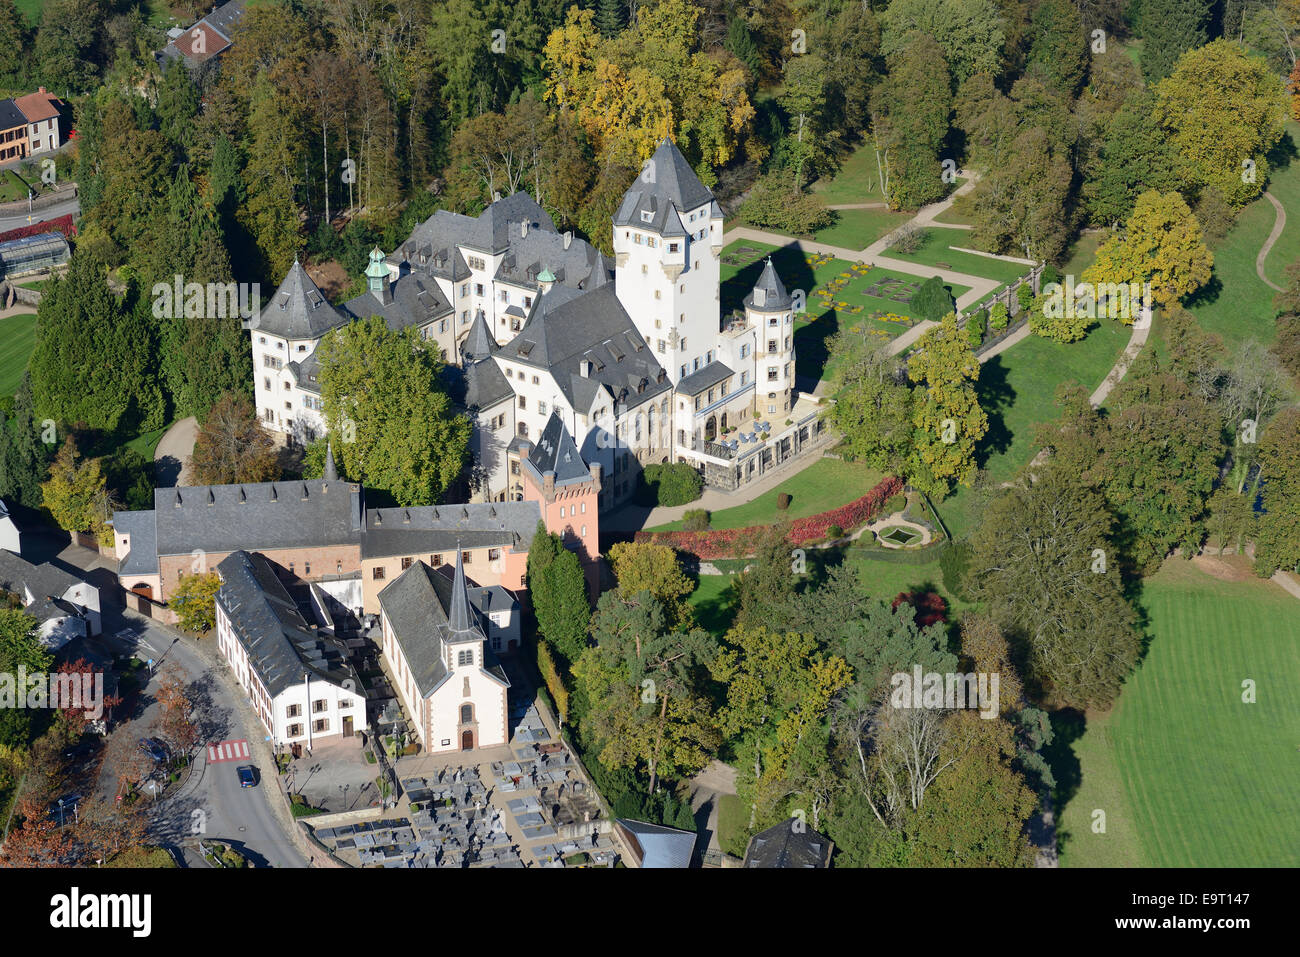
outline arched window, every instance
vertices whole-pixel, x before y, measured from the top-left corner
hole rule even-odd
[[[460,723],[464,724],[473,723],[473,706],[470,704],[463,704],[460,709]]]

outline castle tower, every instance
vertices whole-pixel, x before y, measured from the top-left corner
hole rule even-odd
[[[793,399],[795,358],[792,299],[779,277],[769,257],[754,288],[744,301],[746,319],[755,332],[755,417],[762,419],[789,414]]]
[[[613,234],[618,298],[674,383],[714,361],[720,322],[720,255],[724,221],[718,204],[670,139],[665,138],[624,196],[614,217]]]

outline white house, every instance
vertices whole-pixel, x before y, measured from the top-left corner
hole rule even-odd
[[[15,595],[20,599],[26,612],[37,620],[41,644],[56,652],[74,638],[95,636],[102,632],[100,594],[98,588],[49,563],[36,565],[7,549],[0,551],[0,589]]]
[[[486,617],[470,598],[471,588],[465,576],[458,548],[454,574],[448,574],[446,565],[436,570],[418,560],[380,592],[382,650],[411,725],[427,752],[469,751],[508,743],[507,679],[489,644],[488,634],[517,635],[518,604],[509,602],[493,608],[490,603]]]
[[[274,564],[260,554],[241,551],[232,552],[216,566],[222,582],[216,601],[217,646],[277,747],[299,745],[308,748],[366,731],[365,692],[339,641],[310,621],[282,582]]]

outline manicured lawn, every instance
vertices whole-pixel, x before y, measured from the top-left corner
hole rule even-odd
[[[881,191],[876,155],[873,146],[868,142],[860,146],[843,160],[840,169],[833,178],[819,181],[813,185],[812,190],[828,205],[881,202],[886,200]]]
[[[714,635],[721,636],[731,628],[733,621],[732,596],[729,591],[733,575],[700,575],[696,588],[689,598],[699,625]]]
[[[988,480],[995,484],[1007,481],[1039,451],[1033,443],[1035,425],[1055,419],[1060,414],[1053,398],[1058,384],[1072,379],[1082,384],[1091,393],[1104,379],[1130,338],[1131,328],[1109,318],[1096,323],[1085,339],[1074,343],[1059,343],[1033,335],[983,364],[977,385],[981,406],[989,417],[989,430],[977,450],[977,463],[988,472]],[[960,538],[972,530],[976,520],[977,496],[971,489],[962,488],[936,506],[953,537]]]
[[[927,227],[927,240],[915,253],[905,254],[892,250],[887,250],[884,255],[893,258],[989,278],[1004,283],[1009,283],[1028,273],[1031,267],[1011,262],[954,250],[952,246],[972,248],[970,231],[964,230]]]
[[[1102,231],[1080,234],[1068,251],[1068,257],[1060,268],[1063,283],[1066,276],[1074,275],[1076,283],[1081,282],[1083,271],[1094,263],[1097,249],[1108,234]]]
[[[1275,211],[1266,198],[1261,197],[1241,211],[1231,231],[1213,250],[1215,259],[1212,279],[1209,284],[1185,302],[1203,328],[1221,335],[1230,349],[1249,337],[1269,343],[1275,336],[1273,297],[1275,292],[1260,280],[1255,270],[1256,256],[1275,223]],[[1278,285],[1284,284],[1284,267],[1300,257],[1300,158],[1287,158],[1286,153],[1300,142],[1300,125],[1288,123],[1288,138],[1276,155],[1268,189],[1287,208],[1288,220],[1282,235],[1265,262],[1265,272]]]
[[[6,203],[27,198],[29,191],[28,185],[12,170],[5,170],[0,176],[0,203]],[[39,183],[35,188],[35,192],[40,195]]]
[[[813,237],[820,242],[853,250],[863,249],[912,218],[912,214],[892,211],[882,208],[841,210],[835,212],[837,219],[834,224],[816,232]]]
[[[1116,709],[1100,718],[1089,715],[1083,736],[1057,751],[1057,777],[1062,779],[1061,861],[1064,866],[1245,867],[1300,867],[1300,839],[1294,805],[1300,782],[1295,743],[1300,737],[1300,644],[1294,624],[1300,604],[1275,585],[1256,579],[1230,583],[1209,577],[1187,561],[1173,560],[1144,583],[1141,601],[1149,616],[1150,649],[1140,669],[1127,681]],[[1256,681],[1256,704],[1242,702],[1242,681]],[[1106,811],[1106,834],[1092,832],[1094,810]]]
[[[748,812],[737,795],[719,795],[718,804],[718,842],[723,851],[737,857],[743,857],[746,849],[745,833],[748,822]]]
[[[169,425],[159,429],[142,434],[127,442],[126,446],[137,451],[148,461],[152,461],[158,442],[170,427]]]
[[[0,394],[12,396],[20,385],[31,354],[34,349],[37,318],[35,314],[23,315],[19,314],[0,320]]]
[[[773,489],[746,503],[711,513],[711,528],[726,529],[771,524],[813,515],[838,507],[864,495],[882,480],[882,474],[858,464],[822,457]],[[791,498],[789,508],[782,512],[777,506],[778,495],[783,492],[789,494]],[[682,522],[674,522],[652,529],[658,531],[682,529]]]

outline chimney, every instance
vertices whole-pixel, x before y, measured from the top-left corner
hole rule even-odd
[[[563,235],[563,248],[566,250],[570,248],[572,242],[573,236],[571,231],[566,231]]]
[[[43,94],[47,93],[46,87],[42,86],[38,86],[38,93]]]
[[[520,234],[522,238],[526,238],[528,234],[529,230],[529,223],[525,220],[520,223],[521,230]]]
[[[555,482],[555,472],[552,470],[547,470],[543,475],[543,493],[548,501],[554,496]]]
[[[590,378],[591,368],[592,364],[590,360],[584,359],[580,361],[580,373],[583,378]]]

